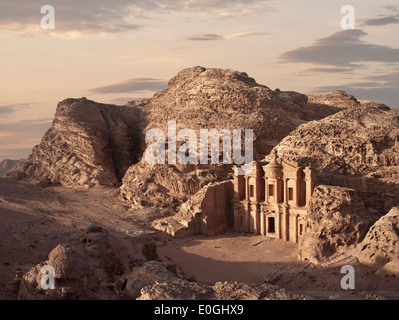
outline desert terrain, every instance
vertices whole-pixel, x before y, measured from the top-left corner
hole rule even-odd
[[[217,282],[234,281],[254,285],[269,283],[312,299],[398,299],[399,280],[393,277],[383,278],[375,275],[376,268],[364,266],[353,260],[340,261],[324,267],[297,261],[298,245],[293,243],[257,235],[231,232],[210,237],[199,235],[182,238],[173,238],[151,228],[151,222],[161,217],[163,212],[158,209],[133,210],[118,199],[118,189],[110,187],[96,187],[78,190],[61,187],[39,188],[27,183],[0,178],[0,232],[2,236],[0,243],[0,299],[17,299],[18,289],[15,278],[18,273],[27,272],[38,263],[46,260],[50,252],[60,243],[75,245],[83,230],[93,224],[102,226],[108,230],[117,253],[123,263],[125,271],[143,264],[145,260],[141,254],[141,248],[147,240],[156,240],[158,259],[176,265],[180,270],[180,276],[189,280],[212,285]],[[341,266],[348,263],[354,266],[356,273],[356,289],[345,291],[340,286],[340,281],[344,275],[339,273]],[[113,285],[106,283],[104,298],[121,299]],[[100,266],[94,265],[99,276],[104,278]]]
[[[170,80],[167,90],[156,92],[152,98],[115,105],[99,103],[85,98],[69,98],[58,102],[52,125],[25,162],[3,161],[0,182],[0,297],[4,299],[136,299],[141,300],[252,299],[397,299],[399,290],[399,111],[377,102],[361,100],[343,91],[307,95],[291,91],[273,90],[240,71],[197,67],[182,70]],[[145,154],[152,146],[146,135],[151,129],[167,132],[171,122],[177,124],[176,130],[190,129],[196,136],[205,128],[240,132],[242,138],[246,129],[252,130],[253,168],[243,176],[234,175],[233,164],[189,163],[148,163]],[[49,290],[42,287],[44,265],[53,267],[56,286]],[[342,287],[341,267],[350,265],[353,269],[354,288]],[[168,159],[176,141],[168,137]],[[184,155],[201,151],[181,146],[186,148]],[[243,139],[235,143],[235,147],[246,144]],[[219,159],[223,158],[223,148],[219,148]],[[205,155],[211,156],[212,144]]]

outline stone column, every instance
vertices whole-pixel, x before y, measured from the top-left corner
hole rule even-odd
[[[298,184],[299,180],[297,179],[295,179],[295,188],[293,196],[293,201],[295,206],[299,206],[298,201],[298,195],[299,189]]]
[[[268,178],[266,177],[264,177],[265,181],[265,203],[269,203],[269,193]]]
[[[261,215],[260,210],[260,204],[257,202],[255,206],[256,210],[255,208],[254,223],[254,231],[257,235],[261,233],[261,229],[260,220],[261,220],[260,215]]]
[[[286,206],[283,208],[284,214],[283,212],[283,216],[282,223],[283,221],[282,230],[282,239],[285,241],[289,241],[289,208],[290,207]]]
[[[297,214],[290,214],[290,230],[289,240],[295,243],[298,243],[298,221],[297,223],[298,218]]]
[[[287,206],[288,204],[288,178],[283,178],[283,186],[284,198],[284,202]]]
[[[245,179],[245,189],[246,193],[245,198],[247,201],[250,201],[250,194],[249,181],[249,177],[246,176]]]
[[[278,239],[282,239],[282,229],[281,227],[282,223],[282,219],[283,215],[281,213],[279,209],[276,214],[275,223],[276,238]]]
[[[248,203],[246,212],[245,223],[245,232],[250,232],[250,222],[251,210],[251,206],[249,202]]]
[[[265,220],[265,212],[264,214],[263,210],[261,205],[260,216],[260,231],[262,236],[266,235]]]

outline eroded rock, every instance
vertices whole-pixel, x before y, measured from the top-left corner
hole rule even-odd
[[[59,299],[96,299],[95,293],[99,288],[100,284],[97,278],[95,277],[94,272],[85,259],[73,248],[66,245],[60,244],[54,250],[50,252],[48,260],[35,266],[22,277],[18,297],[20,299],[28,300]],[[41,285],[41,281],[44,275],[40,272],[43,266],[50,266],[54,268],[55,289],[42,289]]]
[[[223,233],[227,231],[229,227],[232,227],[232,212],[231,201],[233,197],[233,185],[232,181],[226,181],[208,185],[198,192],[182,205],[179,211],[175,216],[155,221],[153,225],[156,229],[164,231],[172,235],[177,237],[196,234],[202,234],[210,236]]]
[[[144,130],[144,134],[151,129],[160,129],[167,137],[169,120],[176,122],[177,132],[183,129],[189,129],[194,130],[199,141],[200,129],[214,129],[218,130],[227,129],[232,133],[234,129],[240,129],[242,133],[242,150],[244,150],[244,133],[246,129],[252,129],[254,134],[254,159],[262,159],[278,142],[299,125],[312,120],[318,120],[342,110],[337,107],[308,102],[308,97],[300,93],[276,90],[272,90],[266,86],[259,84],[245,73],[236,71],[211,68],[194,67],[183,70],[170,80],[167,90],[158,92],[149,100],[143,110],[148,121],[148,125]],[[123,179],[123,184],[120,190],[122,197],[129,203],[137,205],[154,205],[167,204],[177,201],[183,202],[203,188],[207,184],[229,179],[232,173],[231,166],[193,165],[149,165],[144,160],[130,168]],[[220,156],[223,149],[220,142],[219,149]]]
[[[98,225],[93,225],[83,230],[81,237],[80,242],[84,243],[87,251],[90,255],[98,257],[106,255],[112,254],[113,252],[110,246],[109,239],[109,235],[107,230],[102,227]]]
[[[292,161],[304,166],[310,165],[318,172],[317,179],[320,184],[334,185],[356,189],[358,196],[365,202],[367,206],[378,210],[382,213],[386,213],[394,206],[399,204],[399,198],[395,196],[399,191],[399,119],[397,110],[387,110],[366,105],[350,108],[318,121],[313,121],[300,126],[281,141],[276,148],[280,157],[288,161]]]
[[[370,265],[382,266],[387,263],[394,260],[399,259],[399,207],[395,207],[390,210],[390,212],[382,217],[371,227],[363,241],[359,244],[357,256],[361,264]]]
[[[307,230],[300,244],[299,251],[299,260],[308,260],[316,264],[324,261],[338,252],[344,253],[346,251],[353,248],[363,240],[369,228],[377,218],[370,215],[363,202],[358,198],[354,189],[322,185],[315,188],[312,198],[310,200],[307,218]]]
[[[78,187],[94,185],[116,185],[131,165],[137,161],[141,153],[140,116],[140,111],[136,108],[102,104],[83,98],[79,99],[65,99],[58,104],[52,127],[47,131],[39,145],[35,147],[27,162],[19,169],[9,173],[10,178],[26,179],[44,187],[59,184],[69,187]]]

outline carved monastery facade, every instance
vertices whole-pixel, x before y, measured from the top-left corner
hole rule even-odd
[[[284,162],[286,161],[277,162],[276,150],[272,150],[272,159],[269,164],[263,165],[257,161],[255,162],[251,173],[244,176],[235,176],[234,181],[233,215],[234,217],[234,230],[240,232],[246,232],[273,237],[287,241],[298,243],[306,231],[306,217],[309,201],[316,183],[315,174],[310,167],[303,168],[294,163]]]

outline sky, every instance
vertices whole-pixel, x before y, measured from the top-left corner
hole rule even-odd
[[[27,158],[33,146],[39,143],[46,130],[50,127],[58,102],[68,98],[84,97],[101,103],[124,104],[132,99],[150,98],[157,90],[166,90],[168,81],[182,69],[195,66],[229,69],[245,72],[259,83],[274,89],[289,90],[307,93],[343,90],[358,98],[381,102],[398,109],[399,75],[399,4],[398,0],[305,0],[112,0],[49,0],[45,2],[33,0],[0,0],[0,159],[12,159]],[[51,22],[47,11],[40,11],[45,4],[54,7],[54,29],[42,28]],[[355,14],[349,18],[348,11],[340,12],[344,5],[351,5]]]

